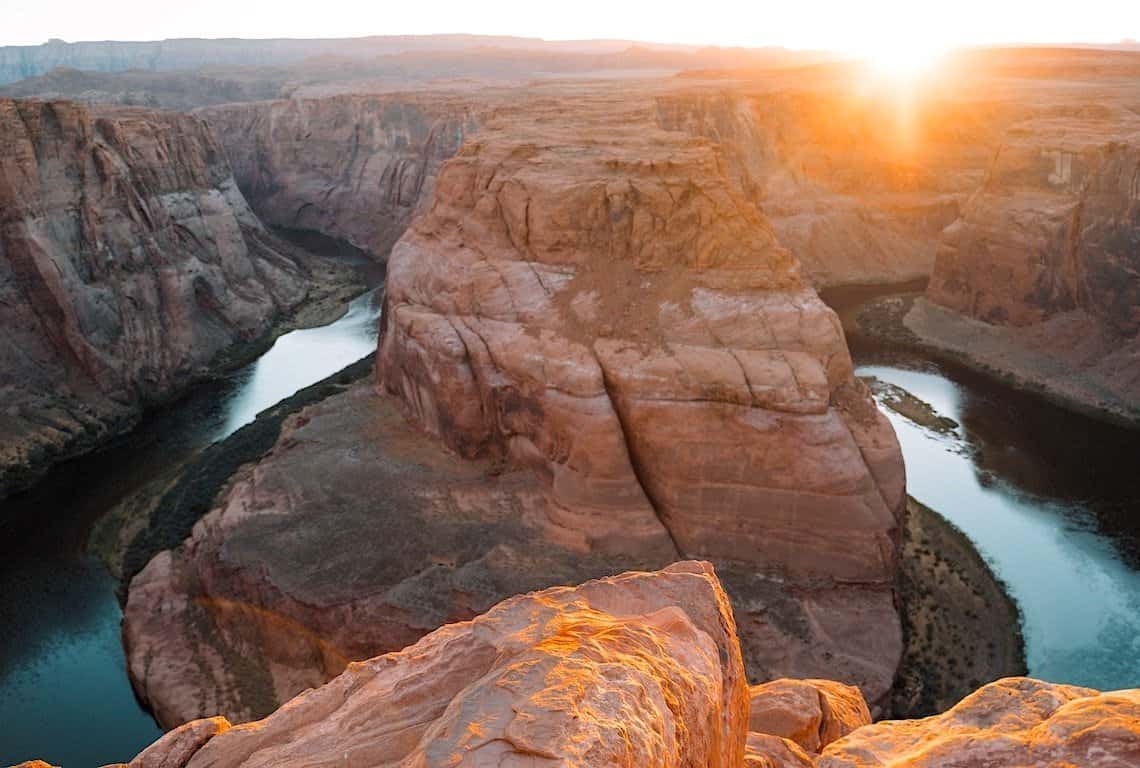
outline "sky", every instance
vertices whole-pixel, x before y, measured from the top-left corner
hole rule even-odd
[[[67,40],[150,40],[174,37],[344,37],[383,34],[477,33],[527,36],[554,39],[612,38],[694,44],[823,48],[867,53],[884,46],[920,49],[1009,42],[1110,42],[1140,37],[1140,0],[1081,0],[1076,4],[1049,0],[940,0],[936,3],[900,0],[694,0],[685,3],[582,0],[554,3],[541,0],[369,0],[304,0],[176,0],[0,0],[0,44],[39,44],[52,37]]]

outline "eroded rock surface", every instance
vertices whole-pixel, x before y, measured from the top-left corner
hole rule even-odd
[[[300,696],[263,721],[222,729],[177,768],[345,765],[509,765],[540,760],[567,766],[672,766],[694,768],[737,768],[744,760],[747,689],[730,607],[709,564],[679,563],[655,574],[635,573],[509,599],[472,621],[443,627],[403,651],[354,664],[329,684]]]
[[[869,700],[881,704],[890,687],[902,645],[893,596],[903,485],[902,458],[890,427],[856,379],[837,319],[818,299],[758,211],[727,182],[714,144],[654,127],[655,102],[615,90],[595,97],[500,109],[440,172],[432,203],[392,250],[377,371],[380,394],[357,389],[304,411],[287,426],[272,453],[240,475],[181,548],[157,558],[131,584],[125,627],[132,676],[139,691],[168,726],[219,711],[237,721],[264,714],[294,693],[338,673],[346,662],[405,646],[443,623],[471,617],[513,593],[693,556],[715,559],[740,614],[746,664],[753,679],[831,673],[863,688]]]
[[[934,307],[919,303],[905,323],[920,339],[1062,400],[1132,420],[1140,420],[1140,119],[1129,109],[1098,105],[1056,117],[1031,119],[1012,128],[992,161],[985,183],[964,208],[962,217],[945,231],[927,294]],[[963,317],[940,313],[942,306]]]
[[[384,259],[423,202],[429,200],[440,164],[454,154],[467,135],[477,129],[477,118],[469,100],[440,91],[427,95],[347,96],[227,105],[197,111],[207,121],[225,149],[239,185],[260,217],[273,226],[317,231],[350,242]]]
[[[945,768],[952,766],[1080,766],[1084,768],[1103,768],[1140,764],[1140,689],[1103,693],[1088,689],[1047,683],[1027,678],[1009,678],[984,686],[944,714],[920,720],[888,721],[865,727],[827,747],[817,762],[819,768],[869,768],[876,766],[899,768]]]
[[[142,110],[89,109],[72,103],[0,100],[0,329],[0,389],[6,406],[0,422],[0,496],[29,481],[51,460],[91,446],[136,418],[141,406],[168,397],[208,371],[225,354],[261,338],[281,314],[306,298],[306,268],[265,231],[240,194],[219,146],[201,122],[189,116]]]
[[[1001,108],[962,103],[931,83],[904,95],[875,81],[866,71],[849,68],[783,75],[772,72],[731,88],[694,87],[658,97],[658,121],[664,126],[714,140],[722,145],[729,177],[744,195],[762,209],[781,241],[798,259],[807,278],[816,286],[904,282],[930,275],[942,229],[957,219],[960,207],[981,181],[1006,116]]]
[[[684,766],[688,768],[942,768],[954,766],[1069,766],[1115,768],[1140,762],[1140,690],[1100,691],[1012,677],[982,687],[944,714],[918,720],[870,721],[859,691],[828,680],[782,680],[748,689],[730,603],[709,563],[681,561],[655,573],[636,572],[509,598],[475,619],[442,627],[403,650],[352,664],[328,684],[301,694],[263,720],[234,726],[219,717],[194,721],[163,736],[125,768],[242,768],[302,766],[494,766],[542,764],[565,766]]]
[[[750,690],[750,714],[749,727],[751,731],[784,738],[794,742],[808,752],[817,753],[828,744],[871,722],[871,715],[859,689],[827,680],[796,680],[782,679],[754,686]]]

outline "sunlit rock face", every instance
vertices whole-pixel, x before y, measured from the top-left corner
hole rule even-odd
[[[709,565],[681,562],[659,573],[634,573],[509,599],[476,619],[437,630],[405,650],[354,664],[329,684],[300,696],[263,721],[226,729],[207,724],[218,734],[198,746],[199,729],[174,731],[150,749],[156,754],[187,754],[186,743],[196,748],[187,758],[161,763],[168,768],[345,765],[475,766],[525,764],[537,760],[563,766],[734,768],[743,764],[748,695],[731,609]]]
[[[383,259],[423,202],[429,200],[440,164],[455,153],[466,136],[475,131],[479,122],[469,100],[435,91],[429,95],[360,96],[356,95],[230,105],[199,110],[196,114],[206,120],[224,148],[239,185],[260,217],[269,225],[314,231],[351,242]]]
[[[4,393],[5,413],[0,423],[0,495],[32,478],[48,461],[92,445],[136,417],[141,405],[164,398],[204,374],[219,354],[264,335],[277,315],[305,297],[304,274],[293,260],[277,251],[239,192],[221,150],[201,121],[184,115],[138,110],[89,109],[72,103],[0,100],[0,332],[0,392]]]
[[[805,277],[815,286],[901,282],[929,276],[943,229],[957,218],[960,206],[980,183],[1008,110],[992,105],[961,103],[925,85],[902,94],[867,81],[863,72],[824,69],[818,75],[769,73],[753,82],[719,90],[694,87],[658,97],[658,122],[664,127],[708,138],[722,145],[728,175],[741,193],[762,209],[782,243],[800,261]]]
[[[657,103],[598,99],[576,107],[573,122],[501,114],[442,168],[431,209],[418,219],[392,251],[377,371],[383,390],[399,398],[417,422],[463,456],[502,456],[539,474],[563,525],[609,546],[621,542],[626,521],[657,517],[682,555],[714,558],[722,568],[741,616],[746,663],[757,677],[812,668],[835,657],[875,700],[888,689],[897,657],[897,624],[891,599],[903,489],[902,461],[893,433],[856,379],[837,319],[800,277],[797,262],[779,243],[763,215],[725,178],[723,158],[714,143],[654,127]],[[772,581],[789,580],[804,586],[796,598],[782,583],[786,612],[761,597]],[[847,630],[862,634],[864,653],[822,638],[843,636]],[[882,619],[875,637],[866,622],[844,621],[858,609]]]
[[[1061,110],[1056,117],[1033,119],[1013,127],[995,156],[985,183],[963,209],[962,217],[946,230],[926,296],[906,318],[907,326],[922,339],[1076,405],[1137,423],[1140,419],[1140,181],[1140,119],[1126,109],[1095,105]]]
[[[309,408],[288,422],[272,452],[238,476],[181,547],[155,558],[130,586],[124,629],[135,687],[166,726],[218,712],[236,721],[264,715],[299,691],[337,674],[347,662],[402,648],[442,624],[472,617],[512,594],[696,556],[715,559],[738,613],[746,669],[754,680],[826,673],[860,686],[874,705],[889,692],[902,645],[893,592],[904,470],[894,433],[855,378],[838,321],[803,281],[761,214],[727,182],[715,144],[655,127],[655,102],[622,89],[501,106],[441,169],[430,205],[392,249],[375,389],[360,387]]]
[[[1140,120],[1055,119],[1030,121],[1013,130],[996,154],[984,185],[966,206],[961,219],[947,231],[927,294],[934,302],[992,324],[1027,326],[1071,310],[1088,311],[1120,335],[1134,337],[1140,330],[1140,145],[1126,130],[1130,121],[1134,132],[1140,130]]]
[[[828,746],[817,762],[818,768],[869,768],[876,767],[928,768],[954,766],[1076,766],[1102,768],[1140,764],[1140,689],[1103,693],[1088,689],[1047,683],[1026,678],[1010,678],[984,686],[944,714],[920,720],[884,722],[865,727]]]
[[[859,689],[828,680],[796,680],[782,679],[750,687],[750,731],[788,739],[810,753],[817,753],[830,743],[871,722],[870,712]]]
[[[331,682],[298,696],[264,720],[236,726],[219,717],[194,721],[165,735],[132,761],[129,768],[250,768],[292,766],[500,766],[542,764],[562,766],[684,766],[688,768],[919,768],[1035,766],[1106,768],[1137,765],[1140,760],[1140,690],[1106,692],[1012,677],[982,687],[946,713],[924,719],[872,723],[859,690],[827,680],[781,680],[748,688],[731,607],[709,563],[681,562],[655,573],[637,572],[510,598],[473,620],[441,627],[404,650],[353,664]]]

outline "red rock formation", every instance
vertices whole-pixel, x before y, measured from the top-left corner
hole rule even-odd
[[[356,95],[228,105],[200,110],[196,113],[208,122],[226,151],[238,183],[260,217],[270,225],[315,231],[351,242],[383,259],[400,236],[423,201],[429,199],[440,164],[455,153],[466,136],[477,128],[477,122],[469,100],[437,91],[419,96],[412,94],[365,96]]]
[[[537,759],[568,766],[652,766],[699,768],[737,768],[744,760],[747,691],[731,610],[709,565],[682,562],[655,574],[636,573],[512,598],[472,621],[441,628],[403,651],[352,665],[331,683],[302,695],[265,720],[219,731],[185,761],[169,763],[169,768],[275,767],[329,765],[503,765]],[[189,741],[184,730],[171,733],[145,753],[182,754]]]
[[[871,722],[871,715],[860,691],[856,688],[827,680],[794,680],[782,679],[750,687],[750,731],[788,739],[810,753],[817,753],[828,744]]]
[[[200,121],[184,115],[137,110],[93,110],[70,103],[0,100],[0,329],[0,388],[7,406],[0,427],[0,496],[31,477],[47,460],[86,447],[137,415],[140,405],[166,397],[203,375],[221,354],[264,335],[277,316],[306,297],[305,274],[294,260],[282,254],[246,205],[214,139]]]
[[[1015,126],[996,155],[984,185],[964,209],[962,218],[946,230],[926,296],[936,307],[920,302],[905,323],[920,339],[1066,401],[1133,420],[1140,420],[1140,138],[1140,119],[1127,110],[1088,107],[1075,116],[1039,118]],[[943,306],[966,318],[943,312]],[[983,321],[985,328],[965,318]]]
[[[903,492],[902,466],[893,434],[856,381],[837,319],[799,279],[795,261],[780,247],[764,219],[720,174],[720,156],[710,143],[647,127],[651,113],[641,120],[627,98],[623,112],[601,98],[565,126],[541,124],[532,129],[505,117],[468,143],[441,172],[433,205],[393,250],[377,374],[386,390],[399,396],[420,423],[463,455],[503,455],[540,473],[568,525],[600,535],[620,535],[622,514],[650,510],[663,522],[681,553],[746,564],[745,571],[800,581],[805,605],[814,585],[859,584],[844,601],[883,616],[890,628],[898,514]],[[872,699],[889,686],[897,636],[889,629],[862,660],[851,659],[852,678],[867,684]],[[805,636],[774,651],[746,641],[745,658],[759,677],[793,665],[799,672],[813,665],[810,652],[788,663]],[[760,636],[774,625],[771,614],[747,635]],[[833,603],[828,612],[839,618],[847,611]]]
[[[750,732],[747,738],[744,768],[811,768],[814,764],[812,755],[810,755],[794,742],[787,739],[763,733]]]
[[[946,713],[929,718],[868,723],[867,710],[856,690],[824,680],[785,680],[748,689],[731,609],[710,564],[684,561],[656,573],[632,573],[510,598],[473,620],[441,627],[404,650],[353,664],[331,682],[301,694],[263,720],[231,727],[222,717],[195,721],[165,735],[132,761],[128,768],[246,768],[339,765],[443,767],[530,764],[536,760],[562,766],[683,766],[694,768],[944,768],[955,766],[1073,766],[1107,768],[1140,764],[1140,689],[1107,693],[1013,677],[982,687]],[[760,726],[824,746],[820,754],[780,736],[748,729]]]
[[[700,86],[658,97],[658,121],[665,127],[712,139],[722,145],[730,178],[764,212],[783,245],[800,261],[805,275],[815,286],[901,282],[929,276],[942,229],[957,218],[959,207],[980,182],[1010,108],[962,103],[931,83],[904,93],[876,82],[858,68],[846,67],[785,74],[767,72],[746,84],[718,90]]]
[[[400,648],[443,623],[471,617],[509,594],[633,567],[657,567],[683,555],[715,558],[740,612],[746,663],[754,679],[833,672],[879,701],[889,690],[902,645],[893,594],[904,473],[895,435],[856,379],[837,319],[807,286],[757,210],[733,192],[711,143],[653,127],[654,103],[623,91],[502,109],[441,171],[433,202],[392,251],[377,376],[391,398],[349,393],[306,411],[285,431],[273,452],[240,478],[182,548],[154,560],[132,583],[124,631],[137,688],[166,725],[218,711],[237,719],[263,714],[299,690],[337,673],[346,661]],[[395,401],[462,457],[446,457],[393,415]]]
[[[994,324],[1025,326],[1064,312],[1080,308],[1100,317],[1112,329],[1128,337],[1140,332],[1140,250],[1135,246],[1140,219],[1140,140],[1128,141],[1127,117],[1099,121],[1051,120],[1032,121],[1015,127],[996,155],[984,185],[966,207],[961,220],[947,230],[928,292],[931,301]],[[1132,118],[1132,131],[1140,130],[1140,120]]]
[[[626,515],[625,552],[595,549],[587,533],[565,526],[534,475],[485,460],[468,462],[443,449],[406,422],[395,403],[365,384],[305,410],[287,422],[275,449],[247,472],[240,472],[216,509],[201,520],[184,546],[156,557],[131,583],[123,626],[131,676],[137,691],[166,726],[221,712],[236,723],[266,715],[295,694],[338,675],[349,661],[403,648],[443,624],[472,618],[512,595],[635,567],[662,567],[677,557],[666,532],[648,511],[641,519]]]
[[[1077,687],[1051,684],[1025,678],[1009,678],[985,686],[942,715],[915,721],[888,721],[860,729],[827,747],[816,763],[819,768],[946,768],[950,766],[1080,766],[1084,768],[1110,768],[1140,764],[1140,689],[1105,693]]]
[[[182,768],[210,739],[229,730],[231,726],[222,716],[191,721],[169,732],[136,756],[129,764],[128,768]]]

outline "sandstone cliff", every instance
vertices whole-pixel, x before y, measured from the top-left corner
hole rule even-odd
[[[720,768],[837,768],[983,766],[1068,766],[1112,768],[1140,762],[1140,690],[1107,693],[1013,677],[984,686],[946,713],[922,720],[871,722],[859,691],[825,680],[785,680],[747,688],[732,612],[710,565],[686,561],[656,573],[634,573],[510,598],[474,620],[442,627],[406,649],[352,665],[330,683],[300,695],[262,721],[234,726],[221,717],[193,721],[167,734],[130,761],[129,768],[254,768],[258,766],[418,766],[425,768],[525,765]]]
[[[266,713],[295,692],[337,673],[347,661],[402,647],[443,623],[473,616],[514,593],[697,555],[717,560],[738,610],[746,664],[753,679],[832,672],[883,703],[902,649],[893,597],[904,472],[894,433],[856,379],[837,318],[817,298],[760,213],[726,180],[715,144],[654,127],[655,102],[604,89],[587,99],[551,98],[500,108],[440,171],[432,202],[392,250],[377,374],[383,394],[356,389],[308,409],[288,423],[272,453],[238,476],[184,545],[153,560],[131,585],[124,631],[136,687],[166,725],[219,711],[239,720]]]
[[[0,339],[0,387],[6,406],[0,421],[0,496],[33,478],[48,462],[96,443],[136,417],[141,407],[169,396],[206,372],[222,355],[263,336],[278,315],[307,297],[306,270],[295,257],[282,252],[247,206],[213,137],[199,120],[183,115],[137,110],[92,110],[72,103],[0,100]]]
[[[476,129],[477,121],[466,100],[440,92],[429,95],[355,96],[281,101],[210,108],[197,113],[209,123],[227,153],[238,184],[262,220],[275,226],[314,230],[352,243],[384,259],[422,202],[429,199],[440,164],[455,153],[467,134]]]
[[[962,217],[946,230],[927,293],[930,302],[981,322],[975,325],[920,302],[906,323],[920,338],[1059,398],[1121,416],[1140,420],[1140,121],[1129,110],[1088,106],[1071,115],[1067,109],[1052,118],[1038,118],[1013,127],[994,158],[984,184],[964,208]]]
[[[960,206],[980,182],[1003,124],[1016,109],[962,101],[928,84],[903,94],[874,82],[858,67],[789,75],[769,74],[756,81],[730,88],[691,87],[658,97],[658,120],[664,127],[710,138],[722,145],[730,179],[763,211],[781,241],[799,260],[806,277],[816,286],[902,282],[929,276],[942,229],[957,218]]]

